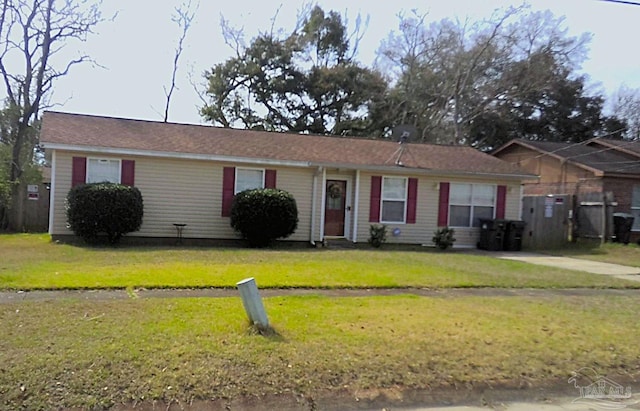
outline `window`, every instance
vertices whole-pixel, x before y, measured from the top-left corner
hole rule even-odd
[[[452,183],[450,187],[449,204],[449,225],[453,227],[480,227],[480,219],[490,219],[494,218],[495,203],[496,195],[496,187],[492,185],[468,184],[454,184]]]
[[[404,223],[407,197],[407,178],[387,177],[383,177],[382,181],[381,204],[381,222],[392,223]]]
[[[248,189],[264,188],[264,169],[256,169],[236,168],[235,194]]]
[[[102,182],[121,183],[121,171],[120,160],[114,159],[109,159],[89,158],[87,162],[86,179],[86,183],[97,183]]]
[[[632,190],[632,194],[631,213],[634,217],[634,220],[632,228],[633,231],[640,231],[640,185],[634,185]]]

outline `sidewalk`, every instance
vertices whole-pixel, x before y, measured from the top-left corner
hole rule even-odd
[[[629,402],[613,403],[614,402],[605,404],[594,400],[590,402],[586,400],[580,401],[574,403],[572,399],[563,399],[561,400],[551,401],[551,403],[533,403],[517,402],[484,407],[463,406],[457,407],[446,407],[426,408],[408,409],[404,411],[486,411],[490,410],[503,411],[587,411],[610,410],[639,410],[638,400],[629,400]]]
[[[573,387],[557,387],[561,390],[547,392],[541,389],[516,391],[506,395],[498,392],[495,398],[490,390],[474,401],[482,405],[432,406],[428,406],[413,408],[403,408],[404,411],[486,411],[490,410],[503,411],[592,411],[615,410],[640,410],[640,393],[636,384],[623,384],[630,390],[629,397],[616,399],[608,397],[606,393],[599,397],[595,394],[595,398],[584,398],[580,396],[580,389]]]
[[[439,289],[419,288],[341,289],[315,289],[293,288],[282,289],[277,288],[260,289],[260,295],[265,298],[283,296],[294,296],[317,295],[332,297],[362,297],[404,295],[408,294],[436,298],[456,298],[473,296],[494,297],[523,297],[576,296],[640,296],[640,289],[604,289],[582,288],[551,289],[507,288],[447,288]],[[98,301],[159,298],[220,298],[239,297],[239,291],[234,288],[212,288],[192,289],[184,288],[182,289],[147,289],[125,290],[121,289],[69,290],[0,291],[0,304],[34,301],[46,301],[70,299],[77,300]]]

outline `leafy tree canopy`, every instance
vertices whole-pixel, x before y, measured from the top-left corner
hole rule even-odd
[[[376,71],[362,66],[354,59],[359,39],[360,18],[354,33],[350,35],[341,15],[333,11],[326,13],[320,7],[315,6],[302,15],[297,26],[291,34],[260,33],[247,47],[242,44],[242,33],[231,29],[223,22],[225,38],[236,50],[236,56],[216,65],[205,74],[208,84],[207,95],[210,101],[200,110],[203,117],[209,121],[227,127],[237,126],[251,129],[337,135],[372,135],[372,123],[368,116],[370,106],[383,97],[386,87],[383,77]]]

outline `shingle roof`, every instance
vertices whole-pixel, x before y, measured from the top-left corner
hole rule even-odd
[[[583,144],[576,144],[522,140],[515,140],[513,141],[522,145],[532,147],[542,153],[547,153],[571,162],[577,164],[606,173],[615,174],[640,174],[640,160],[613,149],[605,149]]]
[[[264,160],[294,161],[322,165],[334,164],[356,168],[377,167],[397,167],[395,163],[400,152],[398,143],[384,140],[358,139],[221,128],[210,126],[167,123],[45,111],[40,140],[45,148],[51,144],[80,148],[84,146],[124,150],[138,150],[171,153],[191,154],[254,159],[258,162]],[[405,144],[400,160],[405,167],[450,172],[531,176],[514,165],[469,147],[420,144]]]
[[[640,141],[619,140],[606,138],[595,138],[591,140],[590,139],[589,144],[606,146],[621,152],[625,152],[636,156],[640,156]]]

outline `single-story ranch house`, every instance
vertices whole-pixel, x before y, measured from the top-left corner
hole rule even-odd
[[[475,247],[479,237],[479,218],[520,219],[523,180],[534,177],[514,165],[469,147],[400,143],[386,140],[356,139],[244,130],[51,112],[45,112],[40,139],[52,166],[50,222],[49,232],[55,240],[74,235],[66,226],[65,199],[71,186],[92,182],[110,181],[136,186],[141,192],[145,203],[142,229],[127,236],[128,240],[167,242],[176,240],[176,224],[186,224],[183,231],[185,242],[216,243],[239,238],[230,226],[230,208],[234,194],[248,188],[275,187],[290,192],[297,201],[299,216],[298,229],[288,240],[315,244],[326,239],[341,238],[354,242],[367,242],[371,223],[388,225],[388,243],[429,244],[437,227],[448,226],[456,229],[457,247]]]

